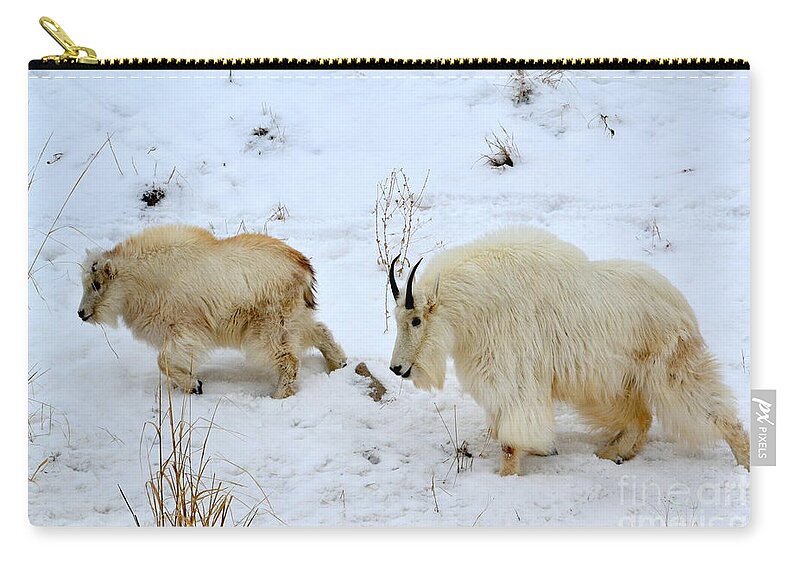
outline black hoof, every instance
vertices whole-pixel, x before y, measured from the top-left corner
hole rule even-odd
[[[554,456],[560,455],[559,454],[558,449],[554,448],[550,451],[549,455]]]
[[[195,394],[202,395],[203,393],[202,385],[202,381],[198,380],[197,383],[196,387],[192,390],[192,393]]]

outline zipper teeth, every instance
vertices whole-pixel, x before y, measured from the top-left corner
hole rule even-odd
[[[664,69],[672,68],[719,69],[750,69],[747,60],[730,58],[669,58],[649,59],[627,58],[568,58],[546,59],[486,58],[412,59],[377,58],[332,58],[310,59],[280,58],[227,58],[205,59],[151,58],[98,59],[99,67],[186,68],[233,68],[237,67],[283,69],[367,68],[404,69],[473,69],[484,68],[507,69],[526,68],[567,69]],[[45,61],[31,61],[31,68],[68,66],[95,67],[89,64]]]

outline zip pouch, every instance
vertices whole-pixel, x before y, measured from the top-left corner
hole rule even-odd
[[[201,526],[602,527],[743,526],[749,518],[749,64],[740,60],[103,60],[73,42],[50,18],[41,21],[65,53],[29,63],[29,519],[36,526]]]

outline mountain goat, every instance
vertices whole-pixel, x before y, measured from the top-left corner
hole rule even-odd
[[[243,234],[220,240],[201,228],[176,225],[149,228],[104,252],[87,252],[83,275],[83,295],[77,315],[86,322],[116,325],[120,316],[136,337],[157,348],[159,369],[176,385],[189,393],[202,393],[202,383],[192,373],[212,347],[230,347],[242,350],[249,359],[261,365],[277,368],[280,383],[272,396],[282,398],[293,395],[299,363],[298,354],[305,347],[316,346],[322,353],[330,371],[343,367],[347,358],[326,327],[315,320],[314,271],[308,259],[281,241],[261,234]]]
[[[694,446],[725,438],[739,464],[749,469],[749,436],[738,420],[733,399],[699,331],[697,319],[684,297],[666,278],[644,264],[626,261],[589,261],[583,252],[545,232],[524,227],[491,234],[473,243],[444,252],[432,261],[416,284],[413,279],[419,263],[412,269],[403,292],[398,288],[391,263],[390,282],[396,305],[397,336],[389,369],[422,389],[443,388],[447,356],[452,356],[458,378],[464,389],[485,409],[492,436],[500,442],[503,453],[500,475],[519,474],[521,451],[541,456],[554,453],[554,401],[568,402],[609,439],[595,454],[618,463],[634,457],[645,443],[654,412],[669,433]]]

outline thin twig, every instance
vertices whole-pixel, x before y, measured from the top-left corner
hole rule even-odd
[[[434,402],[435,408],[445,428],[450,439],[451,444],[453,445],[454,451],[457,451],[457,445],[454,440],[449,428],[444,420],[442,415],[436,403]]]
[[[128,509],[132,516],[137,527],[141,526],[138,519],[122,489],[118,483],[118,488],[123,498]]]
[[[486,505],[482,511],[478,514],[475,520],[472,525],[474,528],[477,524],[482,515],[488,510],[489,506],[493,499],[494,498],[489,498]]]
[[[98,323],[104,335],[107,344],[117,359],[119,359],[119,356],[111,344],[107,334],[107,332],[105,328],[102,323]]]
[[[37,467],[35,471],[33,473],[29,478],[29,482],[35,482],[35,478],[36,476],[50,460],[50,458],[49,457],[45,457],[40,463]]]
[[[434,474],[432,474],[431,477],[431,489],[434,501],[435,506],[434,507],[434,512],[439,513],[440,511],[439,505],[437,500],[435,487]]]
[[[37,170],[44,153],[54,133],[52,130],[40,152],[36,162],[32,169],[29,171],[28,190],[29,192],[35,177],[36,170]]]
[[[122,170],[111,142],[111,137],[113,137],[113,133],[109,135],[107,132],[107,141],[109,145],[113,157],[116,165],[121,176],[124,177],[124,174]]]

